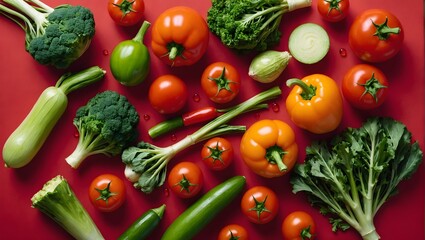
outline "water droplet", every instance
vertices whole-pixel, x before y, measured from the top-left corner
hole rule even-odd
[[[150,115],[146,114],[144,114],[143,117],[144,120],[146,121],[150,120]]]
[[[193,101],[195,102],[199,102],[200,100],[200,95],[198,93],[194,93],[192,99],[193,97]]]
[[[104,49],[102,53],[103,53],[104,56],[108,56],[109,55],[109,51],[105,49]]]
[[[165,187],[164,192],[165,197],[168,197],[170,193],[169,194],[169,190],[170,189],[166,188]]]
[[[79,132],[78,131],[74,133],[74,137],[77,138],[79,138]]]
[[[342,57],[346,57],[347,55],[347,50],[344,48],[340,48],[339,51],[340,56]]]
[[[272,103],[271,106],[272,111],[275,112],[279,112],[280,111],[280,107],[278,103]]]
[[[177,136],[174,134],[172,134],[171,137],[171,141],[175,142],[177,140]]]

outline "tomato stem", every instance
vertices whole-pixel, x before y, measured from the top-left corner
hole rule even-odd
[[[393,28],[389,27],[388,24],[388,17],[386,17],[386,20],[381,24],[377,24],[372,20],[371,20],[373,25],[376,27],[376,31],[373,36],[377,36],[380,40],[387,40],[390,36],[390,34],[399,34],[401,30],[399,27]]]
[[[101,200],[105,201],[106,204],[108,204],[108,199],[113,196],[118,194],[115,193],[110,191],[110,185],[112,181],[110,181],[104,189],[101,189],[95,188],[96,191],[99,192],[100,196],[95,200]]]
[[[189,181],[183,173],[182,178],[178,183],[177,183],[172,186],[180,186],[180,192],[186,191],[186,192],[190,193],[190,187],[192,186],[196,186],[199,184],[194,184]]]
[[[220,150],[219,146],[219,142],[217,140],[217,143],[215,147],[214,148],[207,146],[205,147],[208,148],[210,150],[211,154],[204,159],[211,158],[213,161],[214,164],[218,160],[223,166],[224,164],[222,157],[223,152],[227,151],[229,149]]]
[[[379,100],[377,94],[379,90],[383,88],[387,88],[387,86],[381,84],[375,77],[375,73],[372,73],[372,74],[371,78],[366,81],[366,83],[362,84],[359,83],[358,85],[363,86],[365,89],[366,90],[362,93],[361,98],[365,95],[368,94],[370,94],[374,99],[376,103]]]
[[[303,229],[302,228],[301,235],[301,236],[303,240],[306,239],[312,239],[313,235],[311,232],[311,225],[309,225],[309,226]]]
[[[216,95],[217,96],[222,89],[225,89],[227,91],[232,92],[231,87],[230,89],[230,84],[237,84],[237,82],[231,81],[230,80],[226,78],[225,73],[226,75],[226,69],[227,68],[223,67],[222,71],[219,77],[217,78],[208,77],[208,79],[215,82],[217,86],[217,90]]]
[[[126,15],[132,12],[137,12],[132,7],[134,3],[134,0],[132,1],[124,0],[119,4],[117,4],[113,3],[114,6],[118,7],[123,14],[122,13],[121,22],[125,17]]]
[[[329,7],[327,15],[329,15],[332,10],[334,9],[341,13],[342,12],[339,6],[339,5],[341,1],[342,0],[325,0],[325,2],[329,3]]]
[[[255,206],[254,207],[249,209],[249,211],[256,211],[258,219],[258,222],[261,222],[261,214],[264,212],[269,212],[271,211],[266,208],[266,203],[268,196],[268,194],[262,202],[258,201],[253,195],[252,198],[253,198],[255,202]]]

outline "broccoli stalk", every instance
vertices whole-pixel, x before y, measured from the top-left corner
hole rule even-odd
[[[128,102],[127,98],[113,91],[106,91],[96,95],[96,96],[89,100],[85,106],[79,108],[73,121],[79,133],[79,141],[73,153],[66,158],[67,163],[72,167],[76,169],[88,156],[96,154],[103,154],[109,156],[115,156],[121,154],[122,151],[138,138],[137,126],[139,121],[139,116],[133,105]]]
[[[95,24],[92,12],[88,9],[81,6],[61,5],[55,8],[49,6],[39,0],[4,0],[4,2],[15,8],[15,10],[0,4],[0,13],[17,23],[25,32],[25,48],[38,63],[45,65],[51,65],[57,68],[67,68],[87,50],[95,33]]]
[[[382,205],[397,192],[397,185],[402,181],[411,177],[418,168],[422,160],[423,154],[417,142],[413,142],[411,134],[407,129],[405,125],[390,118],[371,118],[360,128],[356,129],[350,128],[329,142],[317,142],[306,148],[307,157],[304,164],[297,165],[291,179],[294,193],[301,192],[306,192],[311,203],[320,208],[321,213],[333,215],[330,220],[334,231],[339,229],[344,230],[352,226],[366,240],[375,240],[380,238],[374,225],[374,218]]]
[[[280,41],[281,34],[279,30],[281,19],[284,13],[311,6],[311,0],[240,0],[236,1],[232,0],[212,0],[212,5],[207,14],[207,22],[211,31],[216,34],[227,47],[239,50],[251,50],[253,49],[261,51],[265,50],[276,44]]]
[[[90,216],[77,198],[66,180],[63,176],[58,175],[47,182],[40,191],[37,192],[31,199],[33,207],[38,209],[56,222],[77,240],[93,240],[104,239],[97,227]]]

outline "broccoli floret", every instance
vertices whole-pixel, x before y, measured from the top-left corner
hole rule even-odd
[[[76,239],[81,240],[89,240],[87,239],[97,240],[104,239],[97,227],[88,213],[76,196],[63,176],[58,175],[47,182],[40,191],[37,192],[31,199],[33,207],[38,209],[56,222],[61,226]]]
[[[310,6],[312,0],[221,0],[212,0],[212,5],[207,14],[207,22],[210,30],[220,38],[223,44],[230,48],[244,51],[249,50],[256,50],[263,51],[279,43],[281,35],[279,28],[282,17],[284,13],[300,8]],[[294,2],[290,7],[288,1]]]
[[[28,0],[36,5],[30,5],[24,0],[3,0],[7,3],[24,13],[25,15],[8,8],[4,5],[0,5],[0,12],[13,19],[13,16],[24,21],[24,25],[19,24],[26,31],[25,48],[38,63],[45,65],[51,65],[57,68],[67,68],[87,50],[95,33],[95,23],[93,15],[90,9],[81,6],[61,5],[55,8],[50,7],[38,0]]]
[[[108,90],[100,93],[88,101],[86,105],[79,108],[76,113],[73,123],[76,127],[79,133],[79,141],[75,150],[66,160],[73,168],[77,168],[88,156],[96,154],[104,154],[108,156],[115,156],[122,153],[122,151],[132,143],[136,141],[138,137],[137,126],[139,122],[139,116],[134,106],[129,102],[125,96],[121,95],[116,92]]]

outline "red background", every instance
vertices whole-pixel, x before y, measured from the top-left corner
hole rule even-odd
[[[312,140],[327,138],[347,127],[359,127],[368,116],[390,116],[405,123],[424,149],[424,34],[423,1],[417,0],[402,3],[392,0],[352,0],[350,14],[346,20],[338,23],[328,23],[321,19],[316,9],[316,0],[311,7],[287,14],[283,17],[281,27],[283,34],[277,50],[287,50],[287,40],[291,31],[297,26],[306,22],[313,22],[322,25],[329,33],[331,40],[330,50],[324,60],[314,65],[303,65],[292,59],[288,67],[277,81],[271,84],[259,84],[247,76],[248,67],[253,55],[239,55],[223,46],[216,36],[210,34],[209,48],[202,60],[190,67],[170,68],[151,53],[151,73],[145,82],[135,87],[124,87],[115,81],[109,70],[109,55],[104,55],[104,50],[111,52],[116,44],[135,35],[139,26],[125,28],[114,24],[106,11],[106,1],[45,0],[52,6],[62,3],[79,4],[90,8],[94,12],[96,23],[96,34],[90,47],[83,57],[68,70],[77,71],[96,64],[108,71],[103,81],[70,94],[68,108],[37,155],[30,164],[20,169],[0,168],[0,230],[2,239],[70,239],[69,235],[55,223],[36,209],[31,208],[30,198],[46,181],[59,174],[64,176],[106,239],[116,239],[137,218],[144,212],[165,203],[167,207],[164,218],[150,239],[158,239],[172,220],[196,199],[182,200],[172,194],[166,195],[166,185],[147,195],[133,188],[130,182],[126,181],[128,199],[122,208],[113,213],[101,213],[92,206],[88,199],[87,188],[95,177],[103,173],[112,173],[124,179],[124,166],[118,157],[93,156],[88,159],[75,171],[63,160],[71,153],[77,144],[76,131],[72,123],[75,111],[98,92],[110,89],[125,95],[136,107],[141,117],[139,128],[141,139],[163,146],[174,143],[170,135],[151,142],[147,135],[147,130],[159,121],[169,117],[158,114],[148,105],[147,92],[150,83],[157,77],[164,74],[174,74],[185,80],[189,88],[189,100],[183,112],[214,104],[204,96],[198,80],[204,68],[214,61],[226,61],[235,65],[241,73],[243,87],[238,97],[232,103],[238,103],[271,86],[280,85],[283,91],[282,97],[272,102],[280,105],[280,111],[265,110],[258,114],[250,113],[236,119],[231,123],[250,125],[258,119],[272,118],[284,120],[293,127],[300,147],[299,162],[303,160],[305,148]],[[334,133],[323,136],[311,134],[297,128],[290,122],[284,107],[284,100],[289,91],[284,85],[285,80],[292,77],[301,77],[315,73],[327,74],[339,84],[345,72],[354,64],[361,63],[349,50],[347,32],[355,16],[369,8],[384,8],[394,13],[402,22],[405,32],[405,41],[401,52],[392,60],[376,65],[386,74],[390,81],[389,98],[383,106],[374,111],[356,111],[344,101],[344,117],[341,125]],[[333,234],[327,219],[319,214],[318,210],[311,207],[302,194],[293,195],[287,176],[273,179],[265,179],[255,175],[243,164],[238,151],[232,166],[224,172],[210,172],[201,161],[199,153],[202,145],[198,144],[176,156],[170,164],[169,169],[176,163],[183,160],[197,162],[204,172],[205,184],[202,193],[206,192],[214,186],[234,175],[241,174],[247,177],[247,188],[257,185],[264,185],[273,188],[280,199],[280,211],[275,220],[265,225],[252,224],[240,213],[239,204],[242,194],[199,234],[195,239],[214,239],[220,229],[227,224],[237,223],[247,228],[252,239],[281,239],[280,226],[285,216],[294,210],[305,210],[313,216],[318,226],[317,238],[322,240],[341,239],[361,239],[354,230]],[[24,49],[24,33],[16,24],[4,17],[0,17],[0,31],[2,35],[0,47],[0,73],[1,77],[0,112],[0,144],[3,145],[7,138],[25,117],[43,90],[52,85],[65,71],[38,65]],[[377,230],[383,240],[402,239],[424,239],[424,171],[423,163],[413,178],[401,184],[399,194],[389,200],[378,213],[375,220]],[[146,10],[145,19],[153,23],[160,13],[171,6],[182,5],[193,7],[205,17],[211,1],[178,0],[145,0]],[[199,125],[174,132],[177,140],[196,130]],[[227,136],[238,150],[240,135]],[[144,42],[150,48],[151,35],[149,29]],[[347,49],[347,57],[340,57],[339,48]],[[197,103],[191,99],[196,92],[202,99]],[[147,121],[142,118],[145,113],[151,117]]]

